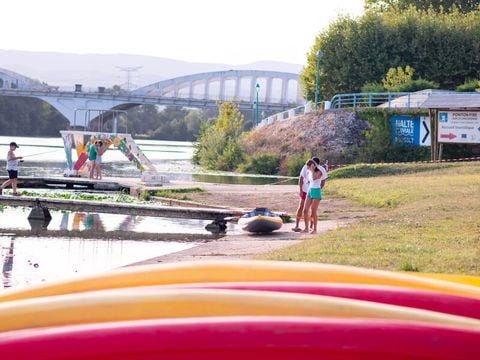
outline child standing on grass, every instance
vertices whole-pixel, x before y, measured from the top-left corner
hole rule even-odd
[[[326,179],[328,178],[327,171],[320,165],[320,161],[317,159],[312,159],[307,162],[309,173],[309,189],[307,194],[307,198],[305,204],[304,213],[305,229],[301,232],[307,233],[309,230],[309,221],[312,216],[313,228],[310,232],[312,234],[316,234],[317,230],[317,224],[318,220],[317,211],[320,201],[322,197],[321,189],[324,187]]]
[[[6,167],[9,177],[9,179],[3,183],[0,187],[0,195],[2,195],[3,189],[12,184],[13,194],[15,196],[21,196],[17,192],[18,165],[18,160],[22,159],[22,157],[17,157],[14,152],[19,146],[14,142],[9,143],[10,148],[7,154],[7,163]]]

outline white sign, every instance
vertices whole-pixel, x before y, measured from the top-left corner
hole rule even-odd
[[[423,117],[420,117],[420,128],[419,145],[422,146],[431,146],[430,125],[430,121],[429,117],[425,116],[421,116]]]
[[[466,111],[462,111],[440,111],[438,114],[438,142],[447,143],[480,143],[480,112]]]

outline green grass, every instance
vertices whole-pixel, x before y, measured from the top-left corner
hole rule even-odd
[[[345,197],[352,200],[358,206],[376,208],[376,215],[361,222],[338,229],[305,241],[297,245],[270,253],[262,257],[269,259],[318,262],[342,264],[389,270],[469,274],[480,275],[480,163],[451,164],[434,167],[429,164],[415,166],[426,166],[422,170],[399,173],[374,177],[331,179],[327,183],[326,197]]]
[[[68,191],[64,192],[60,191],[50,191],[40,192],[32,191],[22,190],[18,192],[24,196],[35,197],[39,197],[59,199],[74,200],[81,200],[96,201],[100,202],[105,201],[111,202],[128,203],[139,202],[136,198],[121,192],[114,193],[110,195],[102,194],[96,194],[80,192],[74,191],[76,192]]]
[[[206,191],[198,187],[194,187],[190,188],[167,189],[165,189],[156,191],[150,194],[153,196],[179,200],[191,200],[188,196],[187,194],[192,193],[199,193],[204,192]]]
[[[384,175],[393,175],[408,174],[424,172],[440,169],[447,169],[456,165],[450,163],[400,163],[396,164],[357,164],[345,166],[331,171],[329,175],[330,179],[347,178],[374,177]]]

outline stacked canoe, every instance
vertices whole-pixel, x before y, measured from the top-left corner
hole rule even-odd
[[[221,262],[190,262],[126,268],[94,276],[0,292],[0,359],[246,359],[413,359],[480,359],[480,278],[468,276],[451,276],[436,274],[407,274],[336,265],[255,261],[225,261]]]

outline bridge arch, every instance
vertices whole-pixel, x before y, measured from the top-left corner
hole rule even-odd
[[[209,72],[183,76],[162,81],[134,90],[132,94],[144,96],[161,96],[208,100],[215,100],[232,101],[230,100],[253,102],[256,96],[256,91],[255,84],[260,83],[259,102],[272,103],[292,103],[296,104],[301,102],[300,87],[299,85],[298,74],[285,72],[254,70],[229,70],[227,71]]]

